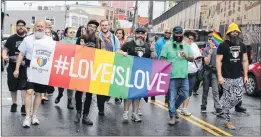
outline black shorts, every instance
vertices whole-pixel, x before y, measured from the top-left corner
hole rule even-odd
[[[26,86],[28,91],[28,89],[32,89],[36,92],[41,93],[46,93],[48,87],[49,86],[40,84],[29,82],[27,82]]]
[[[7,82],[9,90],[9,91],[14,92],[12,91],[22,90],[26,90],[26,86],[27,80],[26,70],[27,68],[23,66],[21,66],[19,70],[19,74],[18,78],[15,78],[13,74],[15,70],[16,64],[17,63],[10,62],[8,67],[7,70]]]

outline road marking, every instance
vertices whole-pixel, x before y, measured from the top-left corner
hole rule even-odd
[[[180,117],[193,124],[194,125],[195,125],[201,128],[215,136],[221,136],[221,135],[217,133],[209,128],[208,128],[203,125],[199,124],[184,116],[179,114],[179,118]],[[149,102],[167,111],[168,111],[168,108],[165,107],[161,105],[156,103],[157,102],[153,102],[149,100]]]
[[[189,117],[201,123],[202,124],[206,125],[207,126],[220,132],[221,133],[222,133],[227,136],[233,136],[233,135],[215,126],[205,121],[200,119],[197,117],[193,115],[192,115]],[[156,102],[162,105],[167,108],[168,106],[164,103],[160,101],[156,100]],[[179,112],[180,112],[180,110],[176,110]]]

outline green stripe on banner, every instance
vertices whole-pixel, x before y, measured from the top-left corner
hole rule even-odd
[[[133,61],[134,60],[132,56],[124,57],[123,56],[119,54],[115,54],[114,61],[115,68],[114,79],[113,83],[110,87],[109,94],[109,96],[116,97],[128,98],[128,95],[129,87],[125,86],[128,85],[130,83],[131,75],[132,71]],[[127,76],[129,78],[126,80]]]

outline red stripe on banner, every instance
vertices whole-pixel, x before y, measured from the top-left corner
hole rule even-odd
[[[60,42],[56,42],[56,46],[53,60],[51,72],[49,83],[49,85],[54,86],[66,88],[68,88],[70,83],[70,78],[69,74],[70,70],[71,58],[75,56],[75,50],[76,46],[73,44],[64,43]]]

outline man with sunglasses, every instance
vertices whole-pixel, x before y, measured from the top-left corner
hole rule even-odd
[[[232,124],[231,119],[231,115],[229,111],[232,108],[240,102],[242,101],[242,92],[244,89],[244,84],[248,84],[248,60],[246,47],[242,42],[239,36],[241,32],[237,24],[233,23],[228,26],[228,28],[226,32],[226,39],[224,42],[220,44],[217,50],[216,62],[216,66],[219,84],[221,84],[221,85],[223,89],[223,94],[221,98],[221,103],[223,110],[223,111],[225,118],[225,127],[229,129],[234,130],[236,129],[234,125]],[[243,73],[242,75],[242,71],[243,69]]]
[[[177,113],[176,109],[178,109],[183,102],[187,99],[189,92],[188,70],[188,61],[192,62],[194,60],[193,55],[193,53],[189,45],[185,43],[182,43],[183,39],[183,31],[182,27],[178,26],[177,26],[173,28],[173,40],[170,41],[166,43],[163,47],[161,54],[161,59],[172,63],[171,77],[169,87],[169,113],[170,119],[168,122],[169,125],[175,125],[177,122]]]
[[[25,111],[24,92],[27,80],[25,73],[26,73],[26,67],[24,66],[25,62],[23,61],[21,66],[19,69],[20,73],[18,77],[19,78],[15,78],[13,74],[14,71],[16,67],[16,63],[19,53],[18,47],[19,47],[26,35],[26,25],[25,21],[21,20],[18,20],[16,24],[16,34],[13,35],[8,38],[4,46],[4,48],[2,52],[2,56],[3,60],[8,61],[9,61],[9,65],[7,69],[7,82],[9,90],[11,93],[12,101],[13,103],[11,107],[11,112],[17,112],[17,90],[21,90],[22,100],[21,114],[24,115],[25,115]]]
[[[165,29],[164,33],[164,37],[159,39],[160,40],[157,40],[154,47],[155,47],[155,51],[157,55],[157,59],[160,60],[160,56],[162,49],[166,42],[170,41],[170,38],[172,33],[170,28],[166,28],[168,29]],[[168,95],[166,95],[165,98],[165,104],[168,104]],[[155,100],[155,97],[151,97],[151,100]]]

